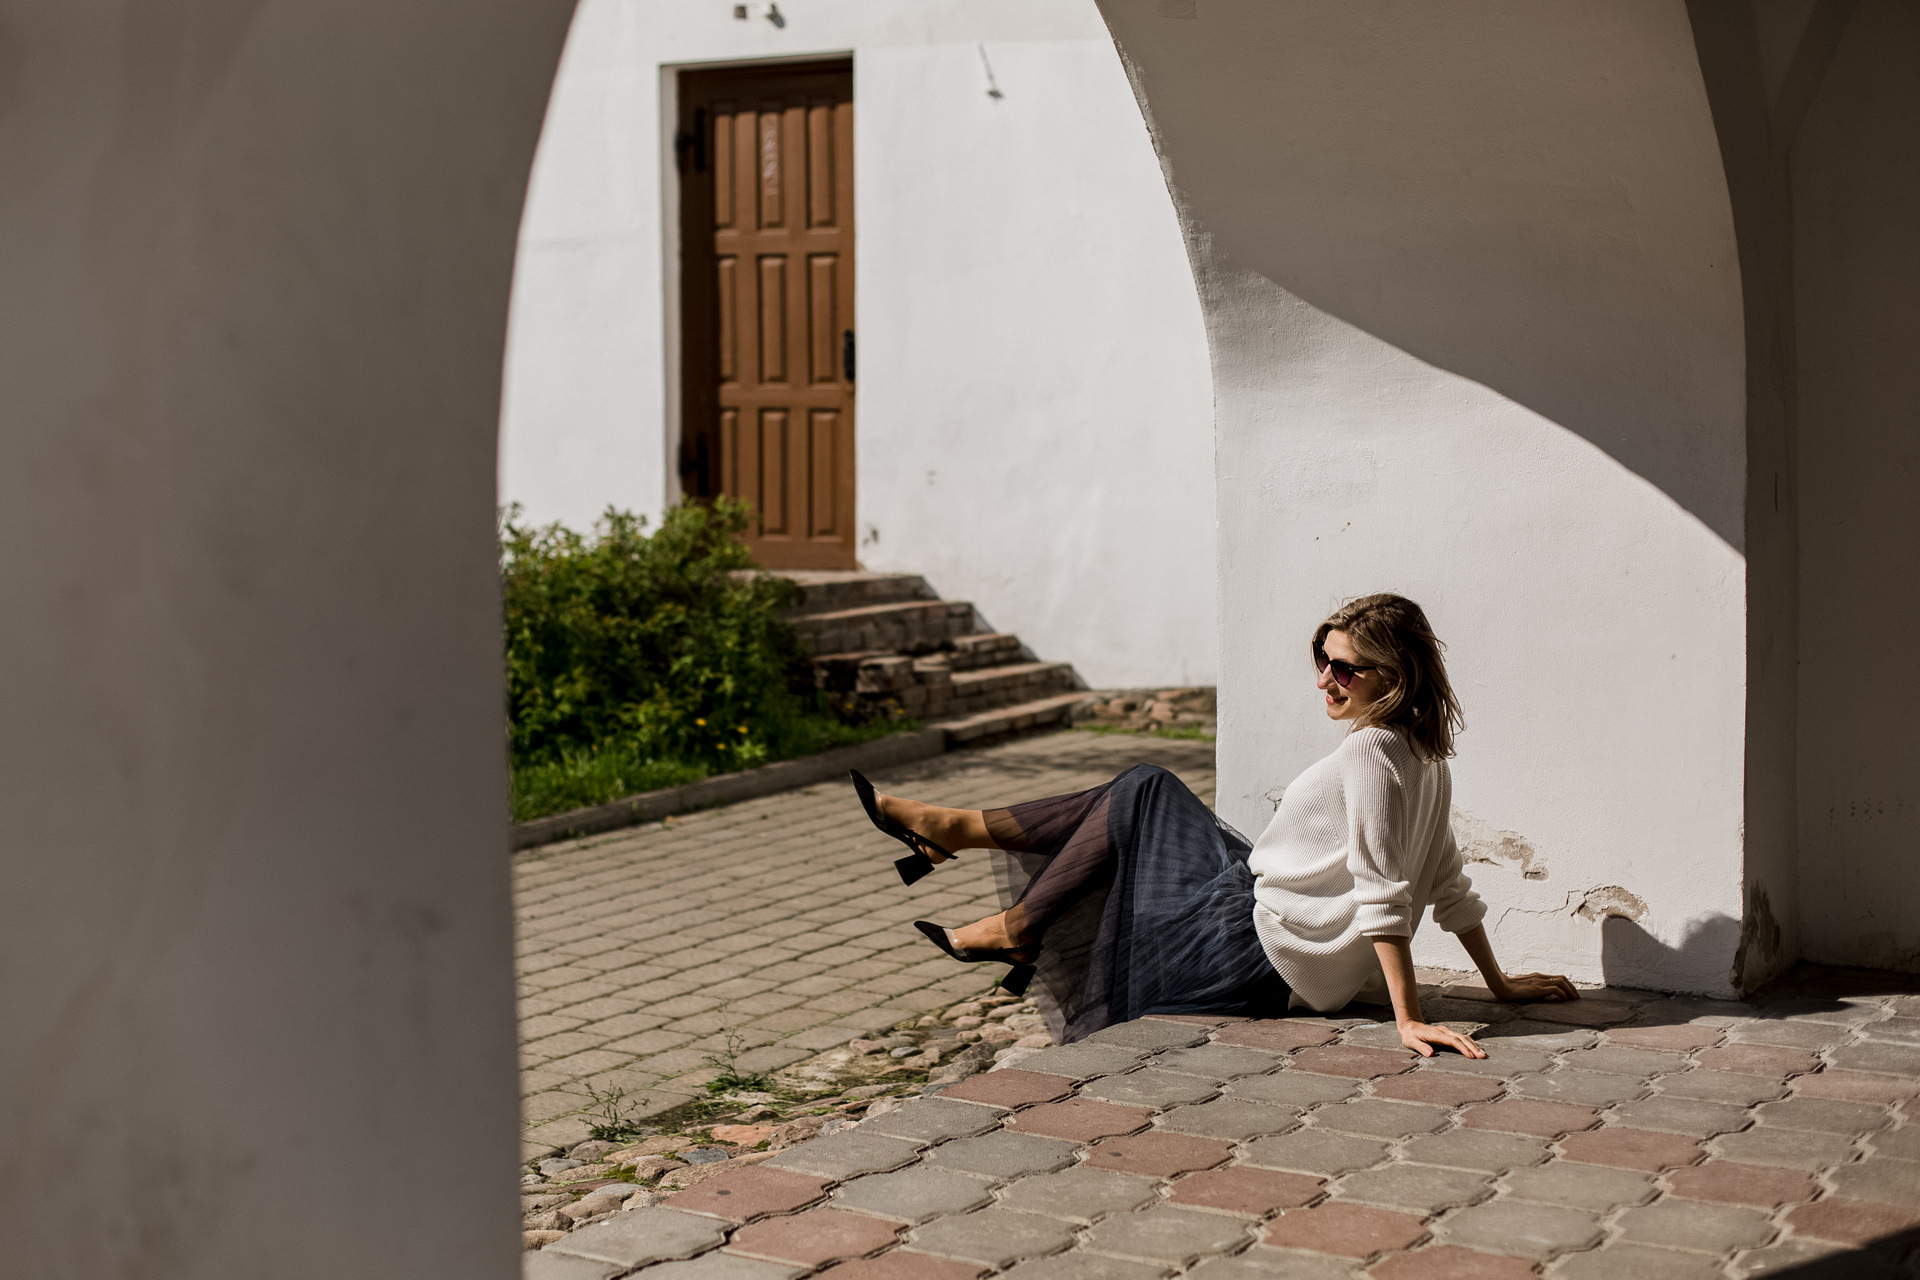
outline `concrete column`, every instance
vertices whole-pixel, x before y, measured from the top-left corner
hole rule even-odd
[[[504,316],[523,187],[570,5],[566,0],[214,0],[198,3],[8,2],[0,6],[0,376],[7,424],[0,434],[0,788],[6,816],[0,883],[0,1274],[39,1280],[517,1276],[513,1179],[517,1153],[494,504],[494,443]]]

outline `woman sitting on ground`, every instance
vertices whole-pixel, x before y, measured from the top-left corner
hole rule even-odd
[[[914,850],[896,864],[909,885],[961,849],[995,849],[1006,911],[954,930],[919,921],[920,930],[957,960],[1012,963],[1005,985],[1018,995],[1038,973],[1041,1009],[1057,1042],[1069,1043],[1110,1025],[1151,1013],[1279,1017],[1296,1005],[1330,1013],[1355,1000],[1392,1004],[1403,1044],[1426,1057],[1441,1045],[1475,1058],[1486,1055],[1469,1037],[1423,1020],[1410,951],[1410,937],[1429,906],[1438,926],[1457,935],[1496,998],[1509,1001],[1576,999],[1576,989],[1561,975],[1502,973],[1481,922],[1486,910],[1465,872],[1449,824],[1453,738],[1462,723],[1437,642],[1419,605],[1394,594],[1355,599],[1318,626],[1311,644],[1328,717],[1351,725],[1340,747],[1295,778],[1260,840],[1251,842],[1219,820],[1170,771],[1143,764],[1092,790],[983,811],[942,808],[876,793],[858,773],[854,780],[874,824]]]

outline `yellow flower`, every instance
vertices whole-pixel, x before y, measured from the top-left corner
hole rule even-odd
[[[738,726],[738,733],[744,734],[748,732],[747,726]]]
[[[697,718],[695,722],[697,726],[705,726],[707,722],[703,719]]]

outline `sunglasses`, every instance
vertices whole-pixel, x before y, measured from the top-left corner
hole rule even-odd
[[[1378,669],[1372,666],[1350,664],[1344,661],[1330,658],[1322,646],[1315,644],[1313,648],[1314,661],[1317,669],[1324,674],[1330,669],[1338,685],[1342,688],[1348,688],[1357,673]]]

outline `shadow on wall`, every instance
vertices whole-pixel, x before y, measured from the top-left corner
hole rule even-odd
[[[1736,952],[1742,925],[1734,917],[1716,913],[1690,922],[1677,945],[1662,942],[1634,920],[1618,914],[1608,914],[1601,922],[1602,938],[1601,957],[1604,979],[1609,986],[1658,990],[1672,989],[1675,974],[1695,973],[1720,964]]]

